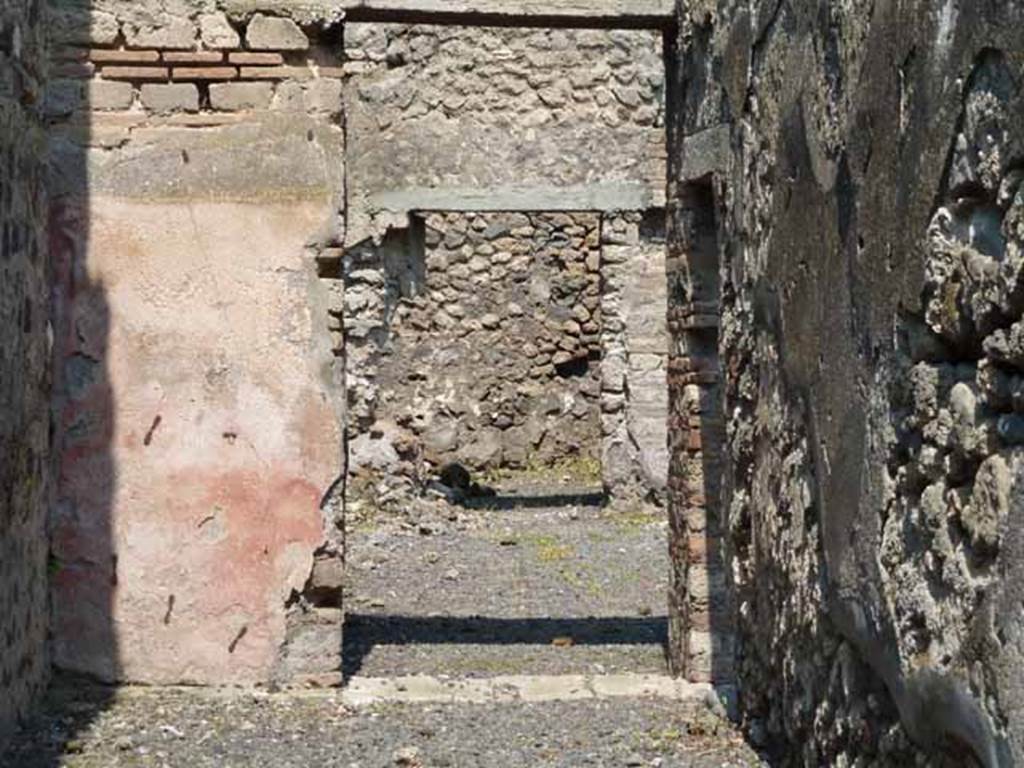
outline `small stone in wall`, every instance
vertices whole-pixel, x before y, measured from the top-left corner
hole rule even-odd
[[[199,111],[199,94],[196,85],[191,83],[172,83],[170,84],[142,84],[140,98],[144,107],[154,113],[165,114],[180,111]]]
[[[422,442],[429,455],[442,456],[455,450],[458,444],[458,434],[457,425],[450,421],[441,421],[433,424],[425,430],[422,436]]]
[[[976,476],[971,502],[962,512],[962,522],[971,537],[972,547],[986,551],[992,551],[998,546],[1002,525],[1009,513],[1010,497],[1012,482],[1011,474],[1004,459],[998,455],[990,457],[981,465]]]
[[[391,435],[377,430],[360,435],[349,443],[349,456],[350,468],[354,471],[361,469],[369,469],[377,471],[387,471],[395,468],[400,463],[400,458]]]
[[[131,83],[99,80],[91,80],[87,86],[87,101],[91,109],[100,111],[109,110],[119,110],[131,108],[134,96],[134,89]]]
[[[212,13],[199,15],[200,37],[204,46],[213,49],[232,49],[240,47],[240,38],[223,13]]]
[[[249,23],[246,33],[246,40],[250,49],[255,50],[306,50],[309,46],[309,42],[306,36],[294,21],[283,18],[269,17],[262,14],[256,14]]]
[[[186,50],[194,47],[197,31],[192,21],[187,18],[167,15],[161,15],[148,24],[127,24],[124,28],[125,40],[129,47],[138,48],[154,48],[176,50]]]
[[[460,452],[460,458],[471,467],[482,467],[494,465],[499,462],[502,451],[502,443],[497,430],[485,429],[478,432],[472,442],[462,448]]]

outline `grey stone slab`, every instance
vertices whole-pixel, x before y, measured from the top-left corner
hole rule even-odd
[[[563,187],[555,186],[505,186],[475,189],[463,187],[441,188],[414,188],[389,190],[370,195],[368,207],[372,210],[399,212],[420,211],[594,211],[643,210],[655,204],[658,192],[639,182],[604,183]]]
[[[346,16],[351,20],[434,21],[451,23],[454,18],[464,23],[535,23],[539,21],[580,26],[608,26],[660,28],[672,23],[674,16],[674,0],[562,0],[556,3],[545,0],[517,0],[509,3],[504,0],[305,0],[298,2],[283,0],[227,0],[224,5],[229,14],[237,18],[258,11],[287,14],[302,22],[318,19],[340,19]]]

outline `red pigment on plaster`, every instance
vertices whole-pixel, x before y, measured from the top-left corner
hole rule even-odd
[[[315,473],[326,472],[324,480],[330,484],[341,471],[341,437],[338,430],[325,429],[323,425],[336,423],[338,417],[319,393],[309,392],[301,399],[302,405],[298,414],[293,414],[299,436],[302,461],[307,468]],[[325,466],[325,457],[330,457],[333,461],[329,466]]]
[[[249,606],[258,614],[262,614],[272,596],[280,592],[282,585],[277,583],[276,559],[290,544],[297,543],[313,552],[322,537],[322,523],[319,508],[320,489],[302,478],[279,471],[238,470],[226,473],[205,473],[198,471],[188,477],[188,484],[201,494],[186,518],[196,537],[201,536],[193,521],[209,514],[220,514],[227,534],[222,541],[208,548],[202,563],[204,581],[210,585],[208,606],[211,613],[236,603]]]

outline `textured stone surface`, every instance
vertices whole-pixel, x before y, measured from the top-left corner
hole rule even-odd
[[[664,231],[664,211],[656,209],[645,215],[638,212],[607,217],[602,220],[602,360],[602,465],[605,482],[614,495],[638,494],[663,499],[668,473],[668,398],[667,365],[668,356],[667,295]],[[649,230],[644,221],[653,225]]]
[[[131,107],[134,96],[134,89],[131,83],[95,80],[89,82],[87,88],[86,103],[90,109],[102,111],[107,110],[123,110]]]
[[[240,37],[236,30],[231,25],[223,13],[207,13],[199,16],[200,39],[205,47],[216,49],[228,49],[240,47]]]
[[[349,189],[351,241],[361,240],[370,230],[366,218],[380,210],[442,209],[452,207],[450,201],[473,193],[492,204],[459,205],[460,210],[573,210],[562,205],[544,205],[544,189],[548,199],[575,199],[575,210],[612,209],[631,198],[636,209],[659,204],[664,192],[663,68],[660,33],[644,31],[560,30],[444,27],[354,23],[345,25],[345,54],[363,67],[347,86],[347,122],[350,145]],[[616,189],[604,205],[595,206],[580,192],[595,189]]]
[[[251,50],[305,50],[309,44],[309,40],[295,22],[289,19],[272,17],[257,13],[250,21],[246,29],[246,42]]]
[[[795,2],[739,8],[728,2],[699,2],[683,9],[676,85],[679,111],[672,130],[680,150],[671,157],[673,228],[670,246],[684,263],[701,253],[684,212],[695,187],[707,186],[706,213],[717,217],[714,272],[721,276],[721,359],[710,363],[724,376],[717,400],[727,418],[716,461],[724,461],[723,487],[702,481],[722,511],[739,628],[738,680],[751,736],[778,744],[789,763],[908,765],[916,759],[932,764],[1017,765],[1024,757],[1021,681],[1021,474],[1014,400],[1020,370],[1020,210],[1022,9],[1013,3],[961,9],[955,3],[920,0],[897,5]],[[907,734],[934,754],[914,756]],[[701,148],[715,148],[706,162],[691,156]]]
[[[17,720],[24,715],[46,681],[49,672],[47,574],[46,512],[52,499],[51,437],[48,399],[52,381],[49,315],[49,272],[46,229],[49,211],[45,189],[46,147],[42,129],[43,80],[47,46],[44,36],[47,20],[43,4],[34,0],[14,0],[0,8],[0,29],[6,42],[0,44],[0,204],[0,456],[0,741],[4,740]]]
[[[140,90],[142,104],[146,109],[156,113],[169,113],[179,111],[197,111],[199,107],[199,93],[195,85],[190,83],[176,83],[174,84],[143,84]]]
[[[369,245],[349,250],[345,258],[345,307],[350,435],[354,440],[352,471],[360,469],[361,455],[378,456],[359,441],[375,432],[400,452],[415,476],[424,460],[435,468],[456,460],[475,470],[539,468],[567,460],[596,462],[601,439],[598,407],[601,342],[599,224],[596,215],[437,214],[415,219],[412,230],[399,231],[378,249]],[[398,471],[398,454],[389,465],[375,468]]]
[[[125,42],[132,48],[190,49],[194,46],[197,36],[197,28],[190,16],[165,13],[148,14],[147,4],[140,4],[145,15],[126,22],[122,26]]]
[[[269,107],[274,91],[273,85],[269,83],[224,83],[210,85],[210,104],[214,109],[230,111],[260,109],[265,109]]]

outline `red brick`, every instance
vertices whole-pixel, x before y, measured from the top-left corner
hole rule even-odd
[[[241,67],[241,79],[275,79],[279,80],[288,79],[310,79],[313,75],[312,71],[307,67],[295,66],[281,66],[277,67]]]
[[[228,55],[230,63],[239,65],[270,66],[282,65],[284,62],[284,58],[280,53],[260,52],[233,52]]]
[[[214,64],[223,62],[223,53],[215,51],[196,51],[194,52],[163,52],[162,57],[164,62],[175,64]]]
[[[237,68],[233,67],[175,67],[173,70],[172,79],[177,80],[231,80],[236,78],[238,74]]]
[[[147,67],[141,66],[137,67],[125,66],[105,66],[102,70],[102,75],[105,79],[120,80],[166,80],[168,76],[168,72],[167,68],[161,67]]]
[[[127,50],[93,49],[88,53],[91,61],[99,63],[127,64],[132,63],[157,63],[160,58],[159,52],[154,50]]]
[[[702,448],[702,438],[699,430],[694,429],[690,429],[688,433],[686,445],[687,450],[692,451],[700,451]]]

